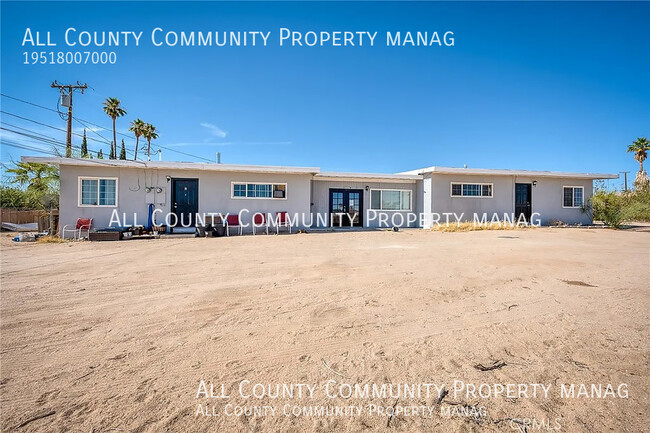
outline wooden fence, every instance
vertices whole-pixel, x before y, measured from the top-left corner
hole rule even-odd
[[[17,224],[37,223],[39,232],[45,231],[49,229],[49,211],[41,210],[20,210],[4,208],[0,208],[0,223],[7,222]],[[59,215],[58,210],[53,210],[53,216],[55,231],[58,226],[58,217]]]

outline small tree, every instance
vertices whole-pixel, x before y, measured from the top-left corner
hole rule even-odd
[[[122,139],[121,144],[121,148],[119,158],[121,160],[126,160],[126,151],[124,139]]]
[[[86,129],[84,128],[82,140],[81,149],[81,158],[88,158],[89,156],[88,150],[87,143]]]
[[[109,159],[113,160],[116,159],[115,148],[113,141],[111,144],[111,147],[109,155]]]
[[[100,149],[97,154],[97,158],[99,159],[103,159],[103,153],[101,149]]]

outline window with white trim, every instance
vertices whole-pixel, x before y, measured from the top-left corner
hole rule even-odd
[[[112,178],[79,177],[79,206],[116,206],[117,202],[117,178]]]
[[[578,208],[583,206],[584,200],[584,187],[564,186],[563,189],[563,207],[568,208]]]
[[[451,182],[451,197],[486,197],[490,198],[493,197],[493,184],[489,183],[457,183]]]
[[[258,183],[238,182],[232,182],[232,198],[250,198],[273,199],[286,199],[287,184]]]
[[[370,191],[371,198],[370,209],[377,210],[402,211],[411,211],[411,190],[380,189],[374,189]]]

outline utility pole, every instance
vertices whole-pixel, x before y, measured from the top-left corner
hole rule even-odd
[[[628,186],[627,175],[629,172],[630,171],[625,171],[620,173],[624,174],[624,191],[628,192]]]
[[[78,80],[76,84],[62,85],[55,80],[51,85],[52,88],[58,88],[61,95],[61,105],[68,107],[67,122],[66,152],[66,157],[72,157],[72,130],[73,108],[73,92],[76,90],[80,90],[82,95],[87,88],[87,84],[81,84]]]

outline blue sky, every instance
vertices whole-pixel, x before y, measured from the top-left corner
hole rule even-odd
[[[650,34],[647,30],[650,3],[518,3],[511,2],[397,3],[258,3],[96,2],[80,4],[2,2],[2,93],[56,109],[57,92],[49,86],[51,82],[87,82],[92,88],[83,95],[75,95],[75,116],[110,129],[110,119],[100,110],[103,99],[111,95],[120,98],[129,114],[117,122],[119,131],[127,133],[128,122],[139,116],[160,129],[160,145],[213,160],[218,150],[226,163],[321,166],[322,170],[396,172],[432,165],[604,172],[636,171],[639,165],[624,148],[638,136],[650,136]],[[91,31],[143,31],[141,46],[109,48],[117,53],[116,65],[23,65],[23,53],[48,49],[20,46],[27,27],[42,34],[49,31],[58,45],[50,50],[69,51],[62,38],[67,27]],[[268,47],[154,47],[149,36],[155,27],[177,31],[272,31]],[[379,32],[374,47],[279,47],[278,36],[281,26],[302,32],[343,30]],[[385,31],[454,31],[454,47],[385,47]],[[2,97],[2,110],[64,129],[58,114]],[[65,141],[64,132],[2,114],[2,121]],[[5,162],[31,152],[3,146],[0,159]],[[163,150],[163,160],[195,160],[187,156]],[[90,147],[108,152],[108,145],[90,140]],[[100,129],[99,134],[109,139],[112,132]],[[102,141],[101,137],[90,131],[87,135]],[[77,132],[84,127],[75,121]]]

